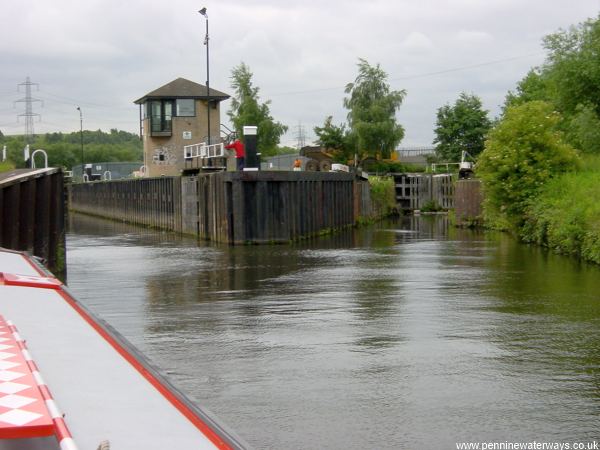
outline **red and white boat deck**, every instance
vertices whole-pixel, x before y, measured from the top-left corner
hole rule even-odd
[[[0,449],[29,449],[96,450],[103,441],[108,441],[111,450],[220,449],[235,449],[248,448],[243,442],[206,412],[193,404],[164,378],[138,351],[112,328],[76,301],[59,281],[51,277],[35,262],[21,253],[0,249]]]

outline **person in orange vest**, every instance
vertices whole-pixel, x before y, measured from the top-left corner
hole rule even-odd
[[[225,147],[227,149],[234,149],[236,154],[236,162],[237,170],[244,170],[245,154],[245,148],[243,142],[237,139]]]
[[[302,169],[302,160],[299,158],[298,158],[294,160],[293,167],[293,171],[301,171]]]

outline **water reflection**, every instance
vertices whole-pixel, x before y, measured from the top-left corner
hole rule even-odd
[[[69,285],[77,295],[141,348],[191,396],[214,411],[257,448],[428,448],[453,448],[460,441],[583,441],[596,439],[600,423],[600,335],[600,269],[529,246],[519,245],[506,236],[448,228],[445,217],[409,217],[294,245],[233,247],[203,244],[178,236],[75,215],[68,238]]]

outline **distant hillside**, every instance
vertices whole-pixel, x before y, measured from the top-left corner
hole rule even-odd
[[[83,130],[83,163],[133,161],[142,161],[142,142],[137,134],[111,128],[110,132]],[[81,164],[81,144],[79,132],[65,133],[57,133],[37,134],[34,141],[29,150],[43,149],[47,152],[50,166],[58,167],[62,166],[69,169],[75,165]],[[2,146],[6,145],[8,161],[12,162],[17,168],[26,166],[23,157],[23,150],[26,145],[24,135],[3,136],[0,132],[0,151]],[[42,163],[41,158],[37,160],[38,166]]]

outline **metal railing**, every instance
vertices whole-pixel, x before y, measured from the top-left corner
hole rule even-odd
[[[32,168],[36,168],[35,159],[35,155],[40,152],[43,154],[44,158],[44,168],[48,168],[48,156],[44,149],[36,149],[31,155],[31,166]]]
[[[431,166],[431,172],[436,174],[438,166],[439,167],[444,167],[446,172],[447,172],[451,169],[448,168],[451,166],[459,166],[460,168],[461,163],[432,163]]]
[[[208,145],[205,143],[196,144],[184,146],[184,158],[187,160],[195,158],[200,158],[204,159],[211,158],[225,157],[225,151],[223,143]]]
[[[399,157],[411,157],[420,156],[431,155],[435,153],[435,147],[421,146],[416,146],[414,147],[400,147],[396,149],[396,151]]]

